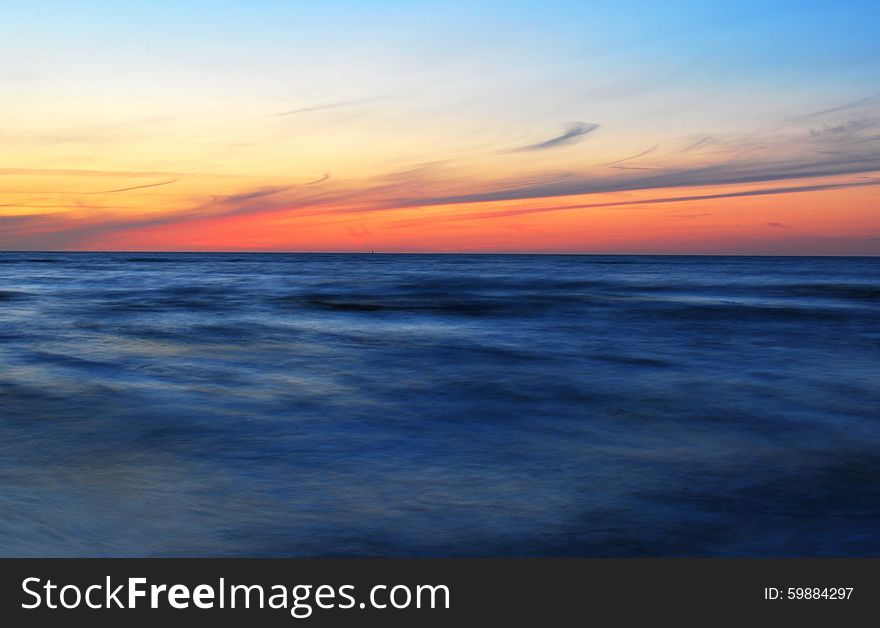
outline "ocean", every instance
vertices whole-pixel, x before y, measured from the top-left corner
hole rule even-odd
[[[880,258],[685,257],[671,256],[48,253],[2,253],[0,257],[0,555],[21,556],[880,556]]]

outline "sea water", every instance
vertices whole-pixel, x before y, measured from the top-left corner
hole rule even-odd
[[[658,256],[0,253],[0,554],[19,556],[525,556],[691,556],[880,555],[880,258],[662,257]]]

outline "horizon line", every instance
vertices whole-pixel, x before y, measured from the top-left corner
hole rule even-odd
[[[796,254],[774,253],[609,253],[587,252],[539,252],[521,251],[517,252],[485,251],[459,251],[455,252],[443,251],[312,251],[218,250],[205,251],[195,250],[165,251],[119,250],[0,250],[0,254],[92,254],[145,255],[230,255],[234,254],[249,255],[414,255],[430,255],[533,256],[582,256],[605,257],[751,257],[786,258],[880,258],[878,254]]]

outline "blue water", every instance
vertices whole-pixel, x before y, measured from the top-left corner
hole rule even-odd
[[[0,554],[23,556],[287,556],[364,555],[419,556],[880,555],[880,258],[784,258],[706,257],[0,253]]]

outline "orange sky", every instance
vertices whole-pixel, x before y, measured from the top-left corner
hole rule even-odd
[[[859,241],[863,233],[880,233],[880,214],[877,210],[877,187],[864,187],[658,203],[658,199],[681,198],[681,191],[658,190],[545,199],[475,203],[328,214],[332,209],[314,213],[279,208],[257,214],[199,218],[180,224],[142,227],[99,235],[81,244],[87,250],[221,250],[382,251],[585,252],[727,252],[758,253],[871,254],[877,251],[877,241]],[[744,186],[687,189],[687,197],[744,192]]]

